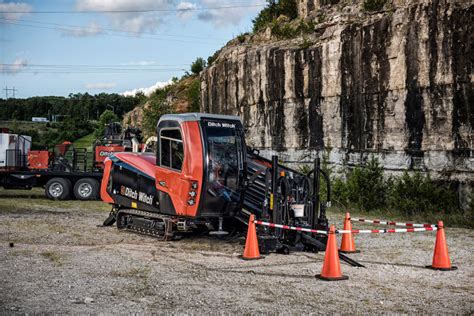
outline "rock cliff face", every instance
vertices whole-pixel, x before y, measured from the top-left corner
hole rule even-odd
[[[473,89],[474,35],[474,6],[471,1],[442,0],[410,1],[396,0],[386,3],[382,12],[372,13],[363,12],[361,1],[313,0],[299,0],[298,7],[300,17],[315,22],[315,31],[304,38],[280,41],[273,40],[267,35],[248,37],[244,43],[232,42],[222,50],[214,63],[201,74],[202,108],[204,112],[241,115],[248,130],[247,142],[268,155],[277,153],[284,162],[309,161],[326,149],[330,163],[337,165],[360,163],[372,155],[376,155],[387,170],[396,171],[411,169],[430,171],[433,177],[472,183],[474,172],[474,93]]]

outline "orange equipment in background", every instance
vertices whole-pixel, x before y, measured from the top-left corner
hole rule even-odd
[[[95,146],[95,153],[94,151],[95,158],[94,156],[95,167],[100,168],[104,168],[104,163],[105,159],[115,153],[119,152],[123,152],[125,151],[125,147],[123,146],[111,145],[109,146]]]
[[[48,169],[53,153],[50,152],[46,150],[32,151],[34,150],[28,152],[28,165],[29,169],[33,169],[37,170],[44,169]]]

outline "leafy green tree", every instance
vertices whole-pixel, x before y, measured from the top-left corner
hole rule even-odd
[[[194,74],[199,74],[206,66],[206,62],[203,57],[198,57],[191,65],[191,72]]]
[[[297,8],[297,4],[295,0],[278,0],[280,1],[272,0],[267,0],[268,3],[266,7],[258,14],[256,18],[252,20],[253,24],[253,31],[256,32],[260,31],[266,28],[267,26],[281,15],[285,15],[287,17],[291,20],[295,19],[298,15]]]
[[[187,94],[188,104],[189,102],[188,110],[191,112],[199,112],[200,110],[200,82],[199,78],[195,78],[192,82],[188,89]]]
[[[145,135],[154,135],[155,133],[156,125],[161,116],[169,113],[173,113],[173,109],[167,100],[168,89],[164,88],[155,91],[150,97],[148,105],[145,105],[143,112],[143,128]]]
[[[98,121],[98,125],[94,133],[95,137],[98,138],[104,137],[103,136],[106,125],[112,122],[116,122],[120,120],[119,119],[117,115],[110,110],[105,110],[100,116]]]

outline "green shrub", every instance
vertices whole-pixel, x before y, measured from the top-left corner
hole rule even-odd
[[[187,97],[189,106],[188,107],[188,111],[191,112],[199,112],[200,110],[200,82],[199,78],[194,79],[188,89],[186,97]]]
[[[363,7],[364,10],[367,11],[379,11],[382,9],[386,2],[386,0],[364,0]]]
[[[281,24],[277,22],[273,22],[271,26],[271,34],[279,38],[283,39],[294,38],[298,33],[297,29],[295,29],[290,25],[286,23]]]
[[[220,49],[216,51],[213,54],[207,58],[207,66],[211,66],[217,58],[219,54],[221,51],[221,49]]]
[[[307,49],[313,45],[314,44],[313,42],[309,40],[305,37],[303,40],[303,42],[298,46],[302,49]]]
[[[383,169],[376,158],[372,158],[365,166],[359,166],[353,169],[349,175],[346,183],[348,192],[349,201],[355,204],[359,209],[363,209],[369,211],[385,206],[385,197],[386,189],[383,174]]]
[[[287,39],[294,38],[301,35],[308,34],[314,32],[315,25],[311,22],[306,22],[302,19],[296,27],[293,23],[289,23],[287,19],[276,19],[270,24],[271,34],[276,37],[282,39]]]
[[[406,215],[410,215],[428,213],[452,213],[458,210],[458,201],[456,192],[448,186],[432,181],[429,176],[423,176],[420,172],[416,172],[411,176],[407,171],[402,176],[393,180],[393,185],[390,190],[389,199],[389,203],[390,207]]]
[[[191,72],[194,74],[199,74],[206,66],[206,62],[202,57],[198,57],[191,65]]]
[[[97,128],[94,132],[94,136],[98,139],[103,137],[106,125],[112,122],[117,122],[120,120],[119,119],[115,113],[110,110],[107,109],[100,115]]]
[[[246,36],[249,34],[247,33],[242,33],[238,35],[237,38],[238,42],[240,43],[244,43],[246,40]]]
[[[253,31],[258,32],[266,28],[267,26],[281,15],[287,16],[290,20],[295,19],[298,15],[297,9],[297,5],[295,0],[278,0],[280,1],[272,0],[267,0],[268,3],[266,7],[258,14],[256,18],[252,20],[253,24]]]
[[[159,89],[152,93],[150,97],[148,102],[150,103],[149,107],[145,107],[143,113],[143,130],[146,135],[154,135],[157,123],[160,117],[165,114],[173,113],[173,109],[167,100],[167,96],[169,91],[169,86],[162,89]]]
[[[316,26],[315,25],[312,21],[308,22],[306,22],[303,20],[301,20],[297,28],[298,33],[301,34],[309,34],[313,32],[314,32]]]

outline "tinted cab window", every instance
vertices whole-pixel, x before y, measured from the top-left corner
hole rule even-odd
[[[160,135],[160,151],[159,155],[160,159],[160,166],[165,167],[176,170],[181,171],[184,158],[184,151],[181,133],[179,129],[162,129]]]

